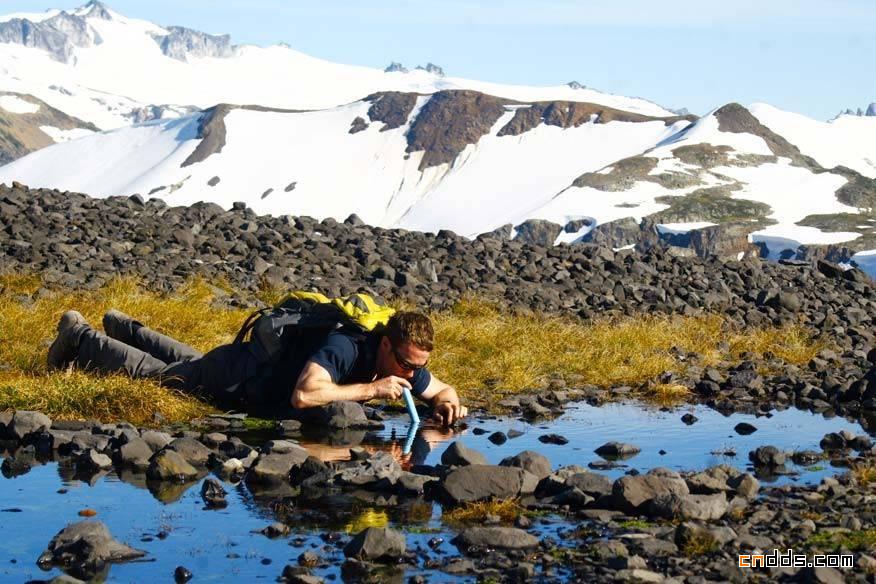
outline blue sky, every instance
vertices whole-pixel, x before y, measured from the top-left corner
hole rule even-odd
[[[234,43],[272,44],[282,41],[305,53],[334,61],[382,68],[394,60],[411,67],[431,61],[443,67],[448,75],[505,83],[536,85],[557,84],[575,80],[599,90],[647,98],[671,108],[686,107],[698,115],[733,100],[745,104],[760,101],[825,120],[846,107],[863,107],[876,100],[876,0],[732,0],[726,3],[707,0],[507,0],[503,2],[480,0],[326,0],[302,2],[291,0],[111,0],[106,3],[119,13],[167,25],[176,24],[214,33],[230,33]],[[77,7],[86,0],[0,0],[0,13]]]

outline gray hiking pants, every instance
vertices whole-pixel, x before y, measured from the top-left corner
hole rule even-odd
[[[245,382],[257,375],[257,364],[247,347],[246,343],[222,345],[204,354],[185,344],[148,328],[137,321],[110,315],[112,322],[105,328],[114,338],[88,327],[80,334],[76,364],[81,369],[107,373],[124,372],[133,378],[156,378],[162,385],[206,397],[212,398],[220,402],[239,401],[243,396]]]

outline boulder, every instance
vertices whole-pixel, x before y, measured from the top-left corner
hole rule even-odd
[[[530,450],[526,450],[515,455],[504,459],[498,464],[501,466],[522,468],[535,476],[540,480],[545,478],[550,475],[552,471],[551,464],[547,457],[539,453]]]
[[[151,430],[141,432],[141,437],[149,446],[152,451],[156,452],[162,449],[173,441],[173,439],[169,433]]]
[[[488,464],[487,460],[484,455],[477,451],[469,448],[459,441],[455,441],[442,453],[441,458],[442,465],[455,466],[482,465]]]
[[[260,455],[252,465],[247,475],[247,482],[258,484],[281,484],[289,482],[291,470],[302,465],[308,457],[307,450],[300,448],[283,454],[272,454]]]
[[[520,468],[485,465],[474,465],[457,468],[448,474],[441,485],[443,498],[452,504],[457,504],[488,500],[493,498],[500,499],[512,498],[533,492],[538,482],[537,478],[530,473]]]
[[[176,452],[182,456],[187,462],[195,466],[205,467],[210,457],[211,450],[194,438],[186,437],[182,437],[174,440],[166,447]]]
[[[461,551],[465,552],[474,547],[507,550],[522,550],[536,548],[539,542],[537,537],[521,529],[510,527],[470,527],[465,529],[452,541]]]
[[[552,247],[559,234],[563,231],[563,227],[558,224],[548,221],[540,219],[529,219],[520,224],[515,227],[516,233],[514,240],[544,247]]]
[[[75,459],[75,463],[78,470],[83,471],[98,471],[112,468],[112,461],[109,456],[90,449],[87,449],[78,454]]]
[[[710,495],[680,495],[674,494],[658,495],[650,501],[648,509],[650,515],[670,519],[693,520],[709,521],[719,519],[725,515],[729,507],[726,496],[722,493]]]
[[[604,458],[609,459],[629,458],[640,452],[640,448],[632,444],[616,442],[612,441],[604,444],[596,449],[594,452]]]
[[[646,510],[651,500],[662,495],[686,495],[690,493],[685,481],[676,472],[660,467],[650,470],[647,474],[632,476],[625,476],[616,480],[612,487],[612,495],[616,508],[627,513],[635,513]]]
[[[141,438],[136,438],[121,446],[119,449],[117,457],[120,463],[126,466],[137,468],[148,468],[150,460],[153,455],[153,451],[147,442]]]
[[[34,411],[29,411],[19,410],[13,413],[12,422],[8,426],[8,432],[12,439],[21,441],[28,435],[49,430],[52,426],[52,422],[50,418],[44,414]]]
[[[196,479],[199,471],[190,464],[178,453],[172,450],[163,450],[154,455],[146,472],[148,478],[155,480],[184,482]]]
[[[773,445],[759,447],[749,453],[749,459],[755,466],[760,467],[774,468],[783,466],[787,458],[785,454]]]
[[[82,521],[68,526],[55,535],[39,558],[38,564],[45,567],[56,566],[63,567],[76,577],[89,580],[102,571],[108,563],[127,561],[145,556],[145,552],[129,547],[114,539],[105,525],[98,521]]]
[[[404,534],[387,527],[380,528],[376,527],[369,527],[356,535],[344,548],[344,555],[349,558],[371,561],[396,560],[404,555],[406,548],[405,538]]]
[[[576,473],[566,478],[565,483],[566,487],[577,488],[582,492],[592,497],[597,498],[610,495],[612,492],[612,484],[609,478],[601,474],[587,471]]]

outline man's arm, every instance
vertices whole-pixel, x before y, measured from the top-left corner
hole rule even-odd
[[[434,416],[437,421],[444,425],[451,425],[457,420],[466,416],[468,412],[467,407],[461,405],[459,397],[455,389],[451,386],[438,379],[435,375],[431,375],[431,379],[429,384],[424,392],[419,397],[425,401],[430,402],[434,410]]]
[[[337,401],[364,401],[372,399],[397,399],[401,396],[402,388],[406,387],[410,389],[410,384],[403,378],[391,376],[368,383],[340,385],[333,382],[330,374],[324,367],[312,361],[308,361],[301,373],[292,392],[291,401],[291,407],[301,409],[325,405]]]

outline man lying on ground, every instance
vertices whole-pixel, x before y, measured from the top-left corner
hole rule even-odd
[[[428,316],[415,312],[399,312],[391,317],[385,328],[371,333],[354,335],[341,330],[332,332],[313,350],[288,356],[285,365],[266,371],[259,364],[245,342],[222,345],[204,354],[189,346],[148,328],[119,311],[111,310],[103,318],[104,334],[92,328],[78,311],[70,310],[63,314],[58,325],[58,336],[49,348],[48,365],[50,369],[64,369],[72,364],[84,370],[108,373],[124,372],[133,378],[153,378],[165,386],[208,397],[223,405],[267,407],[277,414],[287,407],[300,410],[339,401],[395,400],[401,396],[403,388],[432,406],[435,419],[446,426],[467,415],[467,408],[461,404],[456,390],[431,374],[426,368],[433,345],[433,328]]]

